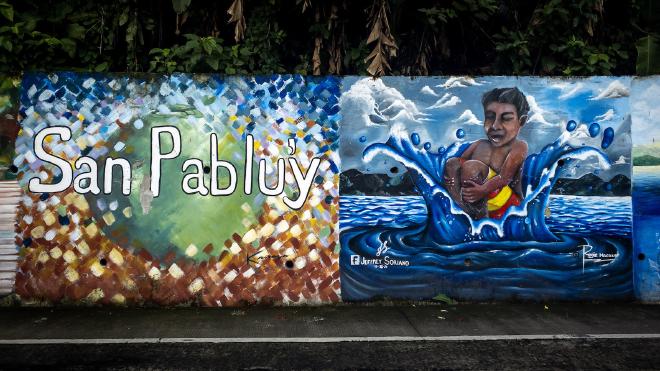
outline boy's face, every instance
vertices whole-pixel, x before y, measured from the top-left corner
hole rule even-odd
[[[486,106],[484,114],[485,118],[484,123],[484,129],[487,136],[492,145],[498,147],[504,146],[512,142],[517,136],[522,125],[515,106],[511,104],[507,103],[492,102]]]

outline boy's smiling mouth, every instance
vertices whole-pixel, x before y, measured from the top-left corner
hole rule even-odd
[[[495,143],[499,143],[504,139],[505,135],[502,133],[489,133],[488,136],[489,139]]]

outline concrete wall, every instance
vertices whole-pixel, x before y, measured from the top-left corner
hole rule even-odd
[[[15,238],[1,230],[0,295],[10,294],[21,302],[75,303],[231,306],[255,303],[316,304],[389,298],[452,300],[659,300],[658,271],[657,184],[660,179],[660,145],[655,145],[659,82],[658,78],[600,77],[573,79],[495,77],[363,78],[280,76],[258,77],[225,77],[210,75],[130,76],[61,73],[24,75],[20,89],[19,130],[7,176],[17,179],[0,187],[8,194],[0,203],[2,213],[15,222]]]

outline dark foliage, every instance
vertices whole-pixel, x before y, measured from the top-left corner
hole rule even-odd
[[[230,74],[300,73],[304,74],[447,75],[451,74],[596,75],[647,73],[657,73],[658,13],[654,0],[458,0],[427,1],[379,0],[367,1],[329,0],[229,0],[214,2],[194,0],[122,0],[93,2],[76,0],[24,1],[0,0],[0,72],[13,75],[25,70],[65,70],[135,72],[216,72]]]

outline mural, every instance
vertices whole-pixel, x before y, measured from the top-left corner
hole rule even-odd
[[[31,73],[0,86],[0,105],[5,119],[20,124],[3,126],[0,166],[0,296],[11,294],[22,303],[82,303],[87,304],[236,306],[255,303],[316,304],[380,299],[535,300],[628,300],[660,301],[660,252],[660,126],[656,125],[660,84],[658,78],[597,77],[573,79],[514,77],[382,77],[305,77],[294,75],[227,77],[215,75],[139,75],[60,73]]]
[[[501,299],[623,299],[633,297],[630,193],[631,153],[630,78],[594,78],[574,80],[492,77],[486,78],[344,79],[342,98],[341,154],[342,162],[341,201],[341,274],[342,296],[344,300],[364,300],[381,296],[416,299],[432,298],[438,295],[470,300]]]
[[[633,157],[634,169],[633,196],[634,253],[635,289],[636,297],[644,301],[660,301],[660,159],[660,126],[658,122],[660,115],[660,106],[657,101],[660,96],[660,81],[656,78],[642,78],[633,80],[631,95],[631,107],[634,124],[633,129]]]
[[[19,206],[18,236],[21,258],[16,276],[15,291],[23,301],[76,302],[130,304],[151,303],[167,305],[195,302],[212,307],[261,302],[286,303],[318,303],[339,301],[338,250],[336,224],[338,201],[338,161],[339,79],[332,77],[269,76],[252,78],[187,75],[133,77],[60,73],[25,75],[21,87],[19,120],[21,125],[14,161],[25,194]]]

